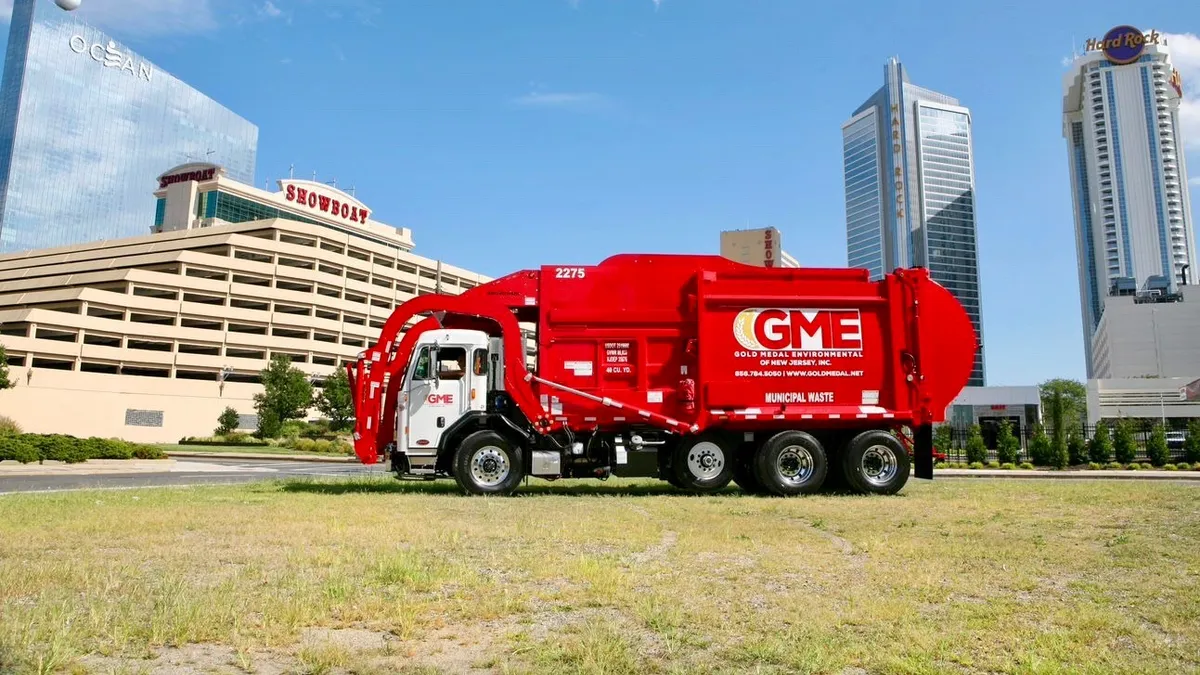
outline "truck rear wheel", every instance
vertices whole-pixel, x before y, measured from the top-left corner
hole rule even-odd
[[[844,475],[850,488],[864,494],[895,494],[906,484],[910,473],[910,459],[903,445],[889,432],[882,430],[872,430],[858,434],[847,445],[842,455]]]
[[[824,482],[828,469],[826,456],[822,446],[812,435],[801,431],[783,431],[773,436],[755,453],[753,466],[755,476],[766,492],[780,496],[792,496],[816,492]]]
[[[524,474],[524,465],[521,450],[497,432],[482,429],[466,437],[460,444],[454,455],[453,474],[460,488],[469,494],[480,495],[496,494],[505,495],[510,494],[519,486]]]
[[[675,450],[671,469],[676,479],[682,488],[693,492],[710,493],[724,489],[733,478],[733,454],[731,445],[716,436],[703,435],[695,438],[685,438]]]

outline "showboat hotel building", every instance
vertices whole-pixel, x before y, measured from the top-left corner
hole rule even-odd
[[[211,435],[221,411],[229,405],[241,414],[241,429],[256,427],[252,395],[260,391],[259,374],[273,356],[284,355],[319,385],[324,377],[368,348],[395,306],[421,293],[458,294],[490,279],[413,253],[412,231],[378,222],[372,209],[354,196],[323,183],[294,179],[279,180],[277,191],[267,191],[230,178],[221,165],[190,162],[164,172],[157,180],[156,205],[149,234],[0,255],[0,344],[5,345],[13,388],[0,391],[0,408],[27,431],[121,438],[143,442],[176,442],[183,436]]]

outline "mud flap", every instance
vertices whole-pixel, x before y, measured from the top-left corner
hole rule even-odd
[[[915,470],[915,477],[922,479],[933,479],[933,427],[929,424],[919,426],[914,429],[914,438],[913,451]]]

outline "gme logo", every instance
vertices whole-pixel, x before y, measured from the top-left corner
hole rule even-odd
[[[446,405],[453,405],[453,394],[446,393],[448,394],[430,394],[427,398],[427,402],[431,405],[439,406]]]
[[[733,331],[738,343],[747,350],[758,351],[785,350],[818,351],[861,350],[863,346],[861,314],[858,310],[825,309],[805,310],[765,309],[745,309],[734,318]]]

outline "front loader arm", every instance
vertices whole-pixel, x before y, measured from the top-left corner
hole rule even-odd
[[[479,294],[466,293],[456,296],[430,294],[417,297],[399,305],[385,324],[378,342],[361,357],[351,378],[356,416],[354,438],[355,453],[363,464],[374,464],[394,437],[395,414],[403,371],[421,334],[440,327],[457,316],[488,320],[497,326],[504,343],[505,385],[515,404],[531,423],[543,428],[550,426],[549,418],[540,406],[527,381],[524,341],[517,318],[511,308]],[[396,337],[409,319],[425,311],[435,315],[421,321],[397,341]]]

